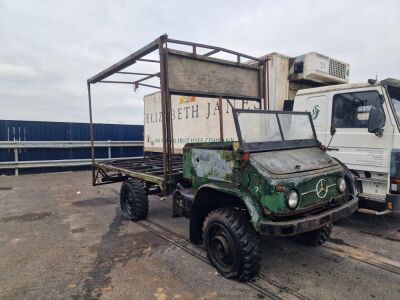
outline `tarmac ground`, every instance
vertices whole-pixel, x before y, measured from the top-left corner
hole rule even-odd
[[[119,208],[120,183],[91,187],[91,172],[73,172],[0,178],[0,299],[236,299],[400,299],[400,218],[395,216],[378,217],[356,213],[350,218],[341,222],[334,227],[331,240],[321,247],[315,248],[304,246],[286,238],[262,237],[263,256],[261,274],[253,282],[243,283],[221,277],[208,262],[204,249],[188,243],[188,220],[184,218],[172,218],[171,200],[151,196],[148,220],[135,223],[124,219]]]

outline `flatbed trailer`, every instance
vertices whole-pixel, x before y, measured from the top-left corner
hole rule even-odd
[[[162,155],[158,154],[159,155],[148,155],[144,157],[124,160],[110,160],[99,162],[95,162],[93,167],[96,171],[97,176],[96,181],[98,180],[98,175],[102,176],[103,182],[116,181],[123,181],[129,178],[134,178],[146,181],[150,184],[154,184],[162,186],[164,184],[163,171],[163,164]],[[172,158],[172,171],[171,176],[174,181],[179,181],[182,177],[183,166],[182,161],[182,155],[174,155]]]

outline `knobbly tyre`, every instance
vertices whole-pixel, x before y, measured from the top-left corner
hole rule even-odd
[[[186,143],[182,155],[173,155],[173,147],[170,106],[170,94],[198,95],[226,98],[264,100],[265,90],[260,89],[260,82],[265,81],[265,69],[261,60],[223,48],[174,40],[162,35],[160,38],[88,80],[89,104],[91,113],[91,85],[98,82],[115,83],[132,83],[135,87],[147,78],[131,82],[103,80],[140,60],[153,61],[141,58],[158,48],[160,55],[160,73],[153,74],[160,77],[163,108],[163,156],[146,152],[144,158],[96,161],[92,147],[93,185],[122,182],[120,201],[123,214],[133,221],[146,219],[148,212],[148,195],[154,194],[164,196],[173,195],[173,215],[189,217],[190,223],[190,241],[196,244],[204,243],[210,261],[224,277],[245,281],[258,274],[261,260],[260,237],[264,235],[293,237],[312,246],[319,246],[329,238],[333,223],[352,214],[357,207],[358,199],[347,192],[344,168],[327,154],[316,137],[310,113],[285,112],[258,110],[239,110],[232,108],[237,137],[236,142],[223,142],[223,131],[221,126],[221,143]],[[174,52],[167,48],[167,42],[193,46],[193,53]],[[237,61],[232,62],[206,57],[219,51],[237,55]],[[240,56],[256,61],[258,65],[241,64]],[[197,51],[202,47],[213,50],[199,56]],[[93,142],[93,125],[91,117],[91,138]],[[208,79],[207,84],[203,84],[205,75]]]

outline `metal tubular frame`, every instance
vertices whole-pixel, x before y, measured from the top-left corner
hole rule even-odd
[[[265,60],[254,57],[238,52],[224,48],[203,44],[171,39],[165,34],[108,68],[87,80],[89,108],[92,162],[93,170],[93,185],[96,185],[94,141],[92,105],[91,85],[98,83],[132,84],[135,90],[140,86],[161,89],[161,95],[162,121],[163,145],[163,175],[164,185],[171,184],[173,171],[173,138],[171,96],[173,92],[169,90],[168,79],[168,56],[169,52],[173,53],[174,49],[168,48],[168,44],[183,45],[192,47],[192,53],[188,52],[182,52],[194,59],[214,61],[219,61],[224,64],[234,65],[241,68],[252,68],[255,64],[260,71],[260,80],[264,81],[259,83],[260,95],[260,99],[254,99],[263,102],[264,109],[268,108],[267,99],[267,93],[265,83],[268,70],[267,71]],[[137,62],[159,63],[160,68],[160,72],[154,73],[143,73],[124,71],[123,70]],[[134,81],[109,80],[108,78],[114,74],[127,75],[137,75],[146,76]],[[203,96],[215,98],[219,98],[220,112],[220,123],[221,139],[223,140],[222,96],[215,94],[195,94],[198,96]],[[227,53],[237,57],[233,61],[210,58],[210,56],[217,53]],[[158,86],[142,83],[144,81],[158,76],[160,80],[160,86]],[[159,60],[149,59],[143,57],[158,50],[159,56]],[[198,54],[198,48],[209,50],[204,54]],[[240,96],[236,97],[231,97],[241,100],[255,100]],[[242,58],[252,61],[252,64],[242,62]]]

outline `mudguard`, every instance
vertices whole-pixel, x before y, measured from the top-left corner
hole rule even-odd
[[[250,217],[254,229],[258,232],[260,223],[263,218],[263,211],[261,203],[252,198],[250,194],[244,190],[238,187],[232,185],[225,182],[216,182],[202,185],[198,190],[195,196],[192,211],[196,211],[196,208],[200,206],[200,196],[203,191],[208,190],[213,190],[234,196],[238,198],[243,202],[246,207]]]

